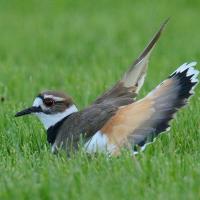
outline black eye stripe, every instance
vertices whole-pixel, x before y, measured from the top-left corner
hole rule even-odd
[[[59,104],[57,105],[62,104],[63,104],[63,101],[55,101],[55,104]]]

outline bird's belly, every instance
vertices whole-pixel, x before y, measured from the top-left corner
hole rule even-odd
[[[85,143],[84,147],[86,151],[86,152],[91,153],[101,152],[102,153],[107,153],[111,154],[113,153],[115,149],[115,145],[111,144],[109,144],[108,139],[108,137],[100,131],[99,131],[97,132],[96,132],[94,136],[87,142]]]

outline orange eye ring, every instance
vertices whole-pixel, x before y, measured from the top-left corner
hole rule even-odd
[[[55,101],[51,98],[45,98],[43,101],[46,107],[47,106],[48,107],[52,107],[55,103]]]

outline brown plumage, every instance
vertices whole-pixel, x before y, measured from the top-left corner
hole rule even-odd
[[[96,132],[102,128],[111,117],[115,115],[119,107],[123,106],[128,105],[134,102],[134,99],[142,86],[144,81],[144,78],[146,74],[150,55],[162,32],[164,28],[168,21],[168,18],[161,26],[160,28],[143,51],[139,57],[135,60],[129,70],[124,74],[122,79],[115,84],[112,88],[96,99],[94,103],[90,106],[82,111],[75,113],[63,122],[59,131],[57,139],[56,138],[55,142],[59,147],[60,141],[67,141],[71,143],[73,136],[73,144],[76,144],[80,136],[80,133],[84,133],[86,140],[90,139]],[[63,146],[69,146],[68,144]],[[62,138],[65,137],[65,140]],[[68,133],[66,136],[66,132]]]
[[[166,20],[140,56],[136,60],[130,68],[124,75],[121,80],[116,83],[112,88],[99,97],[88,107],[80,111],[78,111],[71,97],[61,92],[53,91],[46,91],[39,94],[35,99],[32,106],[16,114],[16,117],[33,113],[38,116],[44,125],[47,132],[47,140],[52,146],[52,152],[57,151],[60,147],[65,148],[68,154],[73,149],[77,149],[81,136],[83,140],[85,150],[90,153],[98,151],[108,152],[112,155],[119,154],[122,147],[127,147],[137,153],[138,146],[144,149],[146,145],[154,140],[154,138],[169,127],[169,123],[178,109],[184,106],[191,95],[194,87],[198,81],[197,79],[198,71],[194,69],[195,63],[184,64],[180,67],[162,83],[145,97],[137,102],[135,98],[143,84],[148,65],[148,61],[153,48],[158,40],[168,20]]]
[[[86,149],[90,152],[96,151],[93,140],[99,132],[107,138],[107,142],[101,150],[111,146],[109,152],[113,155],[119,154],[120,147],[131,147],[135,152],[137,151],[136,147],[138,146],[144,149],[145,144],[152,142],[156,136],[162,132],[167,130],[170,121],[178,110],[186,104],[188,99],[193,93],[193,87],[197,84],[198,80],[196,78],[199,72],[192,67],[197,63],[191,63],[183,65],[167,79],[157,87],[144,98],[133,103],[123,104],[123,107],[116,104],[118,98],[116,98],[116,102],[106,101],[98,104],[94,104],[84,110],[72,114],[61,124],[60,129],[57,130],[57,136],[54,142],[53,140],[54,145],[58,146],[62,143],[65,148],[73,147],[77,147],[80,138],[80,134],[84,132],[84,138],[87,142]],[[101,137],[94,141],[100,144],[102,139]]]

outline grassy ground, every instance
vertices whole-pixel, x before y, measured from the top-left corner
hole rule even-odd
[[[190,106],[180,112],[172,124],[172,128],[169,134],[162,135],[154,144],[149,146],[144,153],[137,156],[140,170],[127,153],[119,158],[108,159],[101,155],[91,160],[80,152],[72,158],[67,160],[64,154],[57,156],[51,155],[46,139],[45,131],[39,121],[32,117],[17,119],[13,117],[15,112],[31,104],[35,95],[43,89],[54,89],[66,91],[72,95],[80,108],[86,106],[98,95],[118,79],[140,52],[165,18],[171,16],[171,20],[154,52],[151,60],[147,79],[141,95],[142,97],[173,71],[182,63],[200,59],[199,40],[199,32],[200,4],[198,0],[187,1],[183,0],[169,1],[117,1],[73,1],[33,0],[25,1],[15,0],[11,1],[0,0],[0,96],[5,96],[5,101],[0,103],[0,199],[124,199],[200,199],[200,145],[199,116],[200,112],[199,97],[199,87],[196,88],[196,95],[191,101]]]

